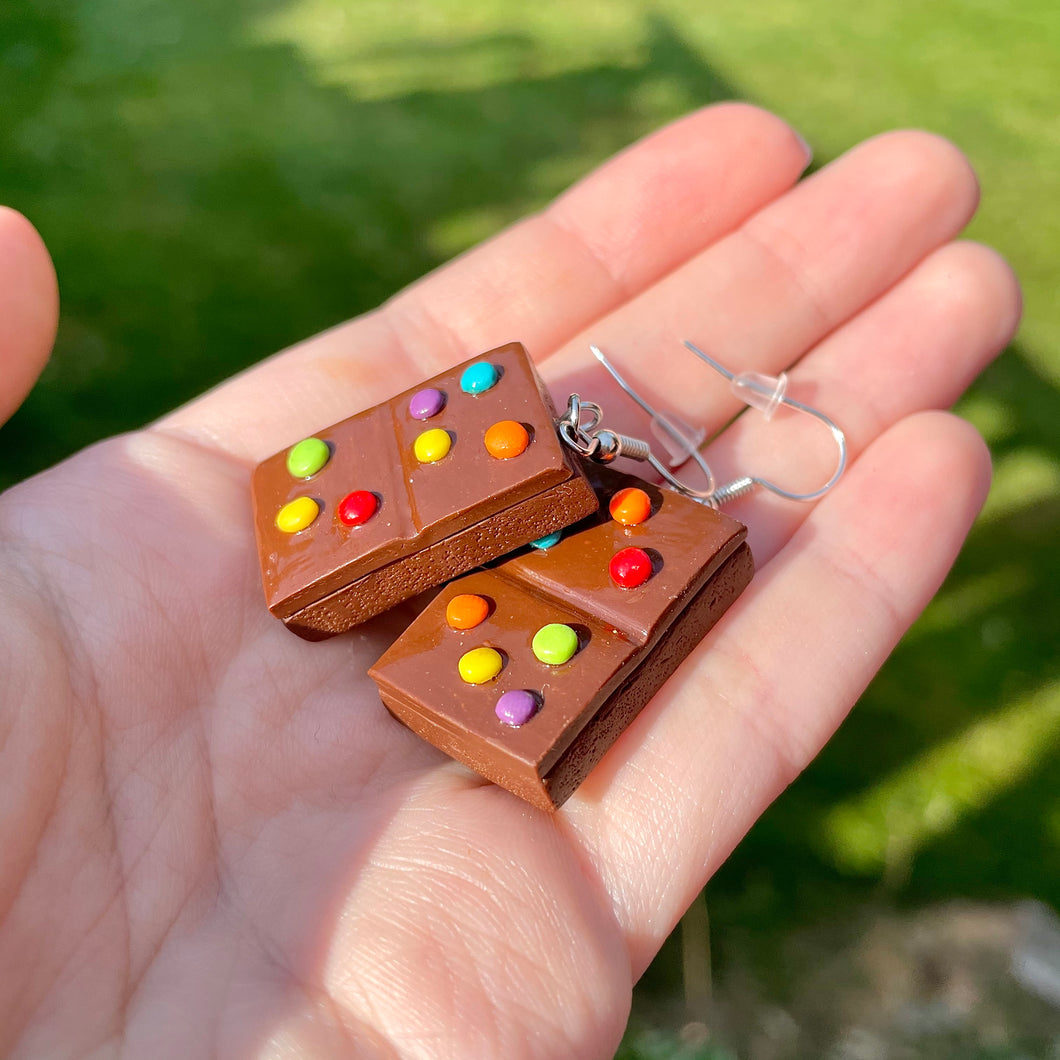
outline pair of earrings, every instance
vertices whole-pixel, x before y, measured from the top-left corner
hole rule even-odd
[[[605,428],[601,406],[573,395],[559,418],[524,348],[511,342],[264,460],[254,473],[255,522],[265,592],[270,609],[303,638],[319,639],[341,632],[426,589],[446,584],[369,671],[388,710],[417,734],[496,784],[544,811],[555,811],[579,786],[634,718],[750,582],[754,569],[744,526],[718,510],[722,503],[760,487],[787,498],[812,501],[834,485],[847,463],[845,435],[828,416],[786,396],[786,378],[730,372],[690,343],[689,348],[728,379],[735,394],[770,417],[782,403],[827,425],[840,451],[836,470],[820,489],[801,495],[755,475],[719,487],[700,449],[704,434],[644,401],[595,346],[592,352],[624,391],[651,417],[652,430],[669,455],[664,463],[646,442]],[[606,466],[621,456],[648,463],[671,490]],[[691,487],[673,473],[692,458],[706,478],[704,488]]]

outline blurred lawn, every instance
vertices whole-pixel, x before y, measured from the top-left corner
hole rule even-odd
[[[825,162],[861,138],[895,125],[920,125],[951,136],[969,153],[983,180],[984,206],[970,234],[999,247],[1013,261],[1027,289],[1027,317],[1019,342],[979,383],[963,407],[992,443],[999,475],[990,504],[949,582],[827,751],[766,816],[708,889],[719,966],[735,951],[758,953],[783,996],[783,966],[771,961],[775,934],[833,915],[867,898],[914,904],[951,896],[1036,895],[1060,908],[1060,686],[1054,658],[1060,638],[1058,519],[1060,512],[1060,202],[1060,8],[1051,0],[854,5],[827,0],[683,0],[513,4],[492,0],[228,0],[3,0],[0,10],[0,198],[30,215],[53,249],[63,289],[63,320],[55,358],[27,405],[0,433],[0,484],[9,484],[101,436],[137,426],[273,350],[376,304],[405,283],[546,200],[598,161],[669,118],[707,101],[740,96],[773,107],[799,127]],[[674,988],[678,971],[666,955],[646,977],[641,996]]]

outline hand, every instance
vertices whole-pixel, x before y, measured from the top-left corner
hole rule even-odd
[[[971,427],[943,412],[1014,332],[1019,297],[1009,269],[987,248],[953,241],[976,207],[976,180],[955,148],[922,132],[891,133],[862,145],[798,185],[808,154],[780,120],[744,105],[722,105],[685,118],[619,156],[549,207],[361,318],[280,354],[139,433],[110,440],[9,491],[0,504],[2,671],[0,702],[0,1052],[14,1056],[603,1058],[612,1055],[624,1028],[632,985],[699,889],[766,806],[815,755],[943,578],[986,494],[990,461]],[[592,340],[658,404],[716,430],[736,411],[723,382],[680,346],[687,337],[736,370],[776,371],[794,363],[790,393],[832,415],[846,430],[853,462],[839,486],[814,506],[757,495],[731,508],[748,526],[759,570],[752,585],[559,813],[550,818],[470,774],[394,722],[364,673],[410,616],[392,614],[324,644],[303,643],[264,610],[250,523],[249,470],[260,458],[469,356],[515,338],[531,349],[562,405],[572,389],[601,402],[643,437],[645,425],[587,354]],[[0,217],[2,403],[14,407],[38,371],[54,331],[54,283],[44,251],[21,218]],[[751,415],[727,429],[708,451],[720,474],[762,470],[804,489],[828,477],[834,456],[812,419]]]

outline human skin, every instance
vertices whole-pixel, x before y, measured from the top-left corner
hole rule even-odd
[[[872,139],[800,182],[809,153],[782,120],[744,104],[725,104],[694,113],[620,154],[547,208],[406,290],[376,311],[287,350],[137,433],[107,440],[0,497],[0,1054],[14,1057],[495,1058],[609,1058],[618,1046],[635,982],[694,896],[765,808],[817,753],[944,577],[988,491],[989,456],[976,431],[945,411],[1014,333],[1020,309],[1016,281],[993,250],[956,239],[977,205],[977,181],[959,150],[926,132],[894,132]],[[266,455],[481,350],[521,339],[562,404],[571,389],[600,402],[615,425],[646,437],[645,422],[592,363],[586,344],[597,342],[628,378],[660,404],[714,431],[737,410],[723,383],[679,345],[687,337],[735,370],[791,371],[790,394],[828,412],[846,429],[852,461],[840,484],[814,505],[757,494],[730,507],[746,524],[759,569],[752,584],[558,814],[546,815],[476,777],[409,733],[383,710],[366,670],[411,617],[408,608],[320,645],[299,641],[264,609],[247,497],[250,468]],[[4,211],[0,228],[0,410],[14,410],[45,362],[57,319],[55,281],[46,252],[26,220]],[[766,468],[776,480],[810,489],[829,476],[834,455],[812,419],[752,414],[735,421],[707,450],[720,477]]]

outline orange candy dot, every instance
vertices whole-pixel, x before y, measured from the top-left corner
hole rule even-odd
[[[450,628],[458,630],[467,630],[475,627],[485,620],[489,612],[489,605],[486,599],[478,595],[462,594],[452,598],[446,606],[446,620]]]
[[[486,449],[494,457],[500,459],[508,459],[521,455],[526,449],[530,440],[528,432],[522,424],[511,420],[505,420],[493,424],[486,432],[484,438]]]
[[[629,487],[618,491],[611,499],[609,506],[609,511],[613,519],[623,525],[630,526],[638,525],[646,520],[651,513],[651,501],[645,491],[635,487]]]

